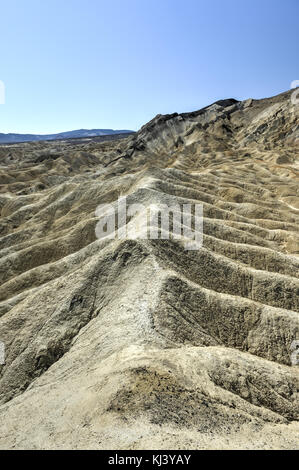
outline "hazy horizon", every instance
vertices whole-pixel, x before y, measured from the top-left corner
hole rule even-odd
[[[81,128],[79,129],[69,129],[61,131],[48,133],[48,132],[39,133],[25,132],[27,133],[19,132],[0,132],[0,134],[15,134],[26,135],[24,134],[31,135],[51,135],[67,133],[75,131],[89,131],[100,130],[119,131],[131,131],[131,129],[125,129],[97,128]]]

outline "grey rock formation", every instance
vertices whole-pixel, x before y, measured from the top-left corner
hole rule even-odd
[[[299,339],[298,322],[298,107],[293,105],[288,92],[272,98],[240,102],[231,99],[219,101],[197,112],[157,116],[136,134],[117,141],[39,142],[0,147],[0,277],[0,340],[5,344],[6,362],[0,368],[0,448],[21,449],[156,449],[212,449],[292,449],[298,447],[298,367],[291,358],[294,341]],[[119,195],[126,195],[128,203],[157,204],[203,203],[204,235],[202,248],[197,251],[186,251],[181,240],[138,240],[97,239],[95,208],[102,203],[116,204]]]

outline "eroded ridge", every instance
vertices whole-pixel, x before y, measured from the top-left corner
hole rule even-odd
[[[296,448],[298,428],[298,367],[292,344],[299,340],[298,321],[298,231],[299,213],[298,190],[298,107],[293,105],[288,92],[266,100],[222,100],[196,112],[155,117],[136,134],[122,139],[100,142],[95,140],[27,143],[0,147],[0,279],[0,339],[5,345],[5,364],[0,365],[0,448]],[[128,204],[203,205],[203,247],[197,251],[187,251],[180,240],[138,240],[96,239],[95,229],[98,219],[94,213],[99,204],[109,203],[117,207],[118,196],[126,196]]]

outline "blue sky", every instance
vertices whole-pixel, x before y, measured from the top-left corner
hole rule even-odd
[[[0,0],[1,25],[0,30],[0,78],[6,85],[6,103],[0,106],[0,132],[19,132],[48,133],[83,128],[137,129],[159,113],[183,112],[198,109],[218,99],[230,97],[240,99],[265,97],[287,90],[293,80],[299,79],[298,60],[299,0],[84,0]]]

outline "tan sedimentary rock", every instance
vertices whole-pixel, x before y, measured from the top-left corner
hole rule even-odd
[[[292,364],[292,343],[299,338],[298,323],[298,199],[298,108],[290,101],[291,91],[265,100],[223,100],[197,112],[156,117],[133,136],[121,140],[102,142],[93,140],[31,143],[0,146],[0,280],[0,339],[5,345],[6,362],[0,368],[0,448],[43,448],[150,449],[154,448],[291,449],[298,447],[298,365]],[[126,195],[128,204],[167,204],[202,203],[204,213],[203,247],[197,251],[187,251],[179,240],[98,240],[95,234],[97,205],[105,203],[117,204],[118,197]]]

